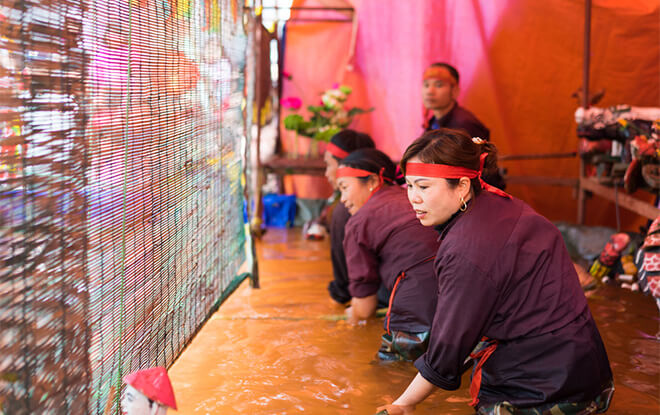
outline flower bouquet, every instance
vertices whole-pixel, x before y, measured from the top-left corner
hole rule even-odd
[[[311,114],[310,119],[305,119],[302,115],[295,113],[289,115],[284,118],[284,125],[285,129],[295,131],[297,134],[308,137],[313,139],[313,146],[315,147],[318,141],[328,142],[335,134],[349,126],[356,115],[372,111],[373,108],[366,110],[357,107],[349,108],[344,105],[353,90],[349,87],[345,86],[337,86],[326,91],[322,95],[320,105],[310,105],[306,108]],[[299,109],[302,104],[299,98],[291,98],[282,99],[282,106],[294,110]]]

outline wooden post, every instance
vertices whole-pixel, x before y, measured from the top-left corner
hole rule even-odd
[[[578,203],[577,210],[577,222],[580,226],[584,224],[584,217],[586,201],[586,191],[582,185],[582,180],[585,176],[585,164],[584,160],[580,157],[579,162],[579,176],[577,188],[577,195]]]
[[[257,103],[257,112],[256,157],[256,176],[255,203],[254,216],[251,218],[250,225],[251,234],[253,239],[252,246],[253,264],[250,281],[250,287],[255,288],[260,288],[257,256],[254,238],[261,237],[261,229],[262,223],[261,219],[263,210],[262,194],[263,178],[263,169],[261,159],[261,129],[262,101],[264,92],[261,87],[261,75],[262,71],[261,64],[262,17],[261,12],[261,4],[254,6],[258,13],[255,17],[254,33],[255,61],[255,100]]]
[[[586,109],[589,108],[589,83],[590,61],[590,40],[591,18],[591,0],[585,0],[584,42],[583,59],[583,64],[582,107]],[[584,220],[586,200],[586,195],[580,180],[577,189],[577,197],[578,201],[577,212],[577,224],[584,224]],[[581,179],[585,177],[586,168],[584,160],[580,156],[579,167],[579,178]]]
[[[262,18],[261,14],[257,14],[255,20],[255,75],[255,100],[257,104],[257,112],[256,117],[257,123],[256,146],[256,172],[257,176],[255,194],[255,211],[252,226],[253,235],[261,237],[261,224],[260,220],[263,210],[262,198],[263,174],[263,168],[261,158],[261,136],[262,128],[261,123],[262,109],[261,102],[263,98],[263,92],[261,86],[261,77],[262,73],[261,62]]]
[[[589,89],[590,67],[590,39],[591,17],[591,0],[585,0],[585,12],[584,35],[584,45],[583,68],[583,88],[582,105],[586,110],[589,106]]]

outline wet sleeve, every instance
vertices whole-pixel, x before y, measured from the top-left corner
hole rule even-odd
[[[451,256],[435,264],[438,277],[438,299],[432,325],[429,346],[426,353],[415,361],[415,366],[426,380],[445,390],[454,390],[460,387],[463,363],[480,339],[491,320],[498,294],[492,279],[472,263],[460,256]]]
[[[363,298],[377,293],[381,280],[378,272],[379,264],[378,254],[370,248],[368,241],[363,235],[364,233],[356,226],[347,226],[343,244],[348,273],[349,283],[349,291],[352,297]]]

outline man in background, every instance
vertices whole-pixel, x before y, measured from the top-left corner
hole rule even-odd
[[[459,74],[456,68],[446,63],[432,63],[425,71],[423,77],[423,103],[427,113],[424,126],[426,131],[442,128],[448,128],[466,131],[472,137],[479,137],[485,141],[490,141],[490,131],[472,112],[460,106],[457,102],[459,91]],[[491,185],[504,190],[506,185],[501,173],[497,172],[483,177],[484,181]],[[430,119],[427,114],[432,114]]]
[[[426,119],[425,131],[441,128],[449,128],[463,130],[473,137],[479,137],[488,141],[490,137],[489,129],[470,111],[460,106],[457,102],[459,91],[459,73],[454,67],[446,63],[433,63],[425,70],[423,78],[423,105],[432,116]]]

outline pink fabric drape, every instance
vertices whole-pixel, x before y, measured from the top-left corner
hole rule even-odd
[[[502,154],[552,153],[575,151],[577,144],[573,114],[579,103],[571,95],[582,83],[584,2],[575,0],[551,0],[543,2],[516,0],[501,1],[423,0],[408,2],[393,0],[363,0],[354,2],[359,25],[352,70],[344,72],[343,79],[335,79],[348,53],[351,25],[334,23],[289,25],[285,69],[297,76],[304,103],[316,102],[314,96],[337,81],[353,87],[354,92],[348,104],[375,108],[374,112],[362,116],[353,124],[354,128],[371,134],[378,146],[396,160],[412,140],[420,135],[422,122],[421,87],[423,70],[430,63],[443,60],[456,66],[461,74],[459,102],[478,116],[491,129],[491,138]],[[660,3],[656,0],[593,0],[592,16],[591,91],[606,88],[605,99],[598,105],[607,106],[622,103],[639,106],[660,106]],[[536,210],[553,220],[575,220],[577,205],[570,188],[512,185],[506,190],[531,204]],[[576,159],[503,162],[512,175],[576,177],[579,169]],[[588,224],[612,224],[614,219],[612,207],[595,198],[587,204]],[[623,212],[623,224],[630,227],[640,222],[636,215]],[[326,196],[328,188],[306,193],[306,197]],[[285,85],[285,95],[291,92],[291,85]]]

